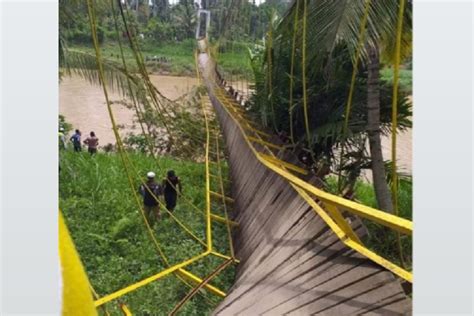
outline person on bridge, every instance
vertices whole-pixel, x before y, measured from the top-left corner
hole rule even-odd
[[[163,186],[164,196],[166,204],[166,208],[171,212],[175,209],[177,201],[177,191],[178,187],[180,195],[182,192],[182,188],[180,180],[175,174],[174,170],[169,170],[167,174],[167,176],[163,181]]]
[[[95,155],[93,154],[97,153],[97,148],[99,144],[99,139],[98,139],[93,131],[90,132],[90,137],[89,137],[85,140],[84,141],[85,144],[88,145],[88,151],[91,155]]]
[[[70,140],[73,144],[75,153],[76,152],[80,152],[82,150],[81,143],[81,134],[80,130],[76,129],[75,132],[70,139]]]
[[[147,173],[147,182],[139,186],[139,191],[143,198],[144,209],[145,215],[150,226],[153,226],[154,222],[159,220],[160,220],[161,216],[160,214],[159,197],[162,193],[162,189],[160,185],[155,182],[155,173],[151,171]]]

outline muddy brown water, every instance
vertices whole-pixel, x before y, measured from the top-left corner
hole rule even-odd
[[[99,144],[102,146],[109,144],[115,144],[115,140],[109,115],[107,109],[104,95],[102,87],[97,85],[91,84],[86,80],[76,75],[64,77],[59,86],[59,111],[73,127],[81,130],[84,138],[93,130],[99,139]],[[151,81],[165,97],[173,100],[178,98],[192,89],[198,82],[196,78],[171,76],[150,75]],[[134,110],[117,103],[112,105],[116,123],[124,128],[119,129],[122,137],[131,132],[140,133],[140,128],[139,124],[134,122]],[[109,99],[113,102],[125,99],[120,93],[109,89]]]
[[[78,76],[72,76],[70,77],[64,77],[59,86],[59,113],[66,117],[66,121],[72,124],[74,128],[80,129],[83,133],[83,137],[91,131],[94,131],[99,138],[101,146],[103,146],[109,143],[115,144],[115,139],[109,117],[102,88],[100,86],[91,84],[87,81]],[[171,76],[154,75],[150,75],[152,82],[164,96],[170,99],[176,99],[192,89],[198,82],[196,78]],[[399,170],[412,175],[412,129],[399,133],[397,137],[397,161]],[[122,137],[131,132],[140,133],[140,126],[134,122],[134,111],[125,107],[120,104],[113,104],[114,113],[117,123],[122,126],[120,133]],[[386,160],[391,159],[391,136],[382,138],[383,155]],[[123,97],[118,93],[114,91],[110,91],[110,101],[117,101],[123,100]],[[365,171],[364,175],[368,181],[372,180],[371,171]],[[246,87],[243,88],[244,92],[246,92]],[[241,83],[243,87],[246,84]]]

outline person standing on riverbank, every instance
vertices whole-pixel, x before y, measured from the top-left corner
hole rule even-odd
[[[97,148],[99,144],[99,139],[98,139],[93,131],[90,132],[90,137],[89,137],[85,140],[84,141],[85,144],[88,145],[88,151],[91,155],[95,155],[93,154],[97,153]]]
[[[80,130],[76,129],[75,132],[75,133],[70,139],[70,140],[73,144],[74,150],[75,152],[79,152],[82,151],[81,142],[81,134]]]
[[[166,204],[166,208],[171,212],[175,209],[177,201],[177,190],[179,186],[179,191],[180,195],[182,192],[182,188],[180,180],[175,174],[174,170],[169,170],[167,174],[167,178],[163,180],[163,186],[164,196]]]
[[[147,182],[139,186],[139,191],[143,198],[143,205],[146,218],[150,226],[153,226],[154,222],[154,217],[158,221],[161,217],[160,212],[160,208],[158,199],[162,192],[160,185],[155,182],[155,173],[151,171],[147,173]]]
[[[66,149],[66,145],[64,129],[65,128],[61,127],[60,126],[58,135],[59,139],[59,147],[62,151],[63,148],[64,150]]]

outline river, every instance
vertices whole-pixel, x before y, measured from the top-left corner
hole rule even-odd
[[[59,87],[59,113],[65,116],[67,122],[71,123],[73,127],[81,130],[84,136],[94,130],[100,141],[100,145],[103,146],[109,143],[115,144],[115,140],[105,102],[103,91],[101,87],[97,85],[93,85],[78,76],[64,77]],[[170,99],[175,99],[179,97],[192,89],[198,82],[196,78],[171,76],[154,75],[150,75],[150,79],[163,95]],[[398,134],[397,141],[397,161],[400,171],[412,174],[412,130],[410,129]],[[134,111],[116,103],[112,105],[117,123],[121,126],[120,133],[123,138],[128,132],[140,133],[139,126],[134,125]],[[391,159],[391,136],[382,138],[383,155],[386,160]],[[118,92],[110,91],[110,101],[121,101],[123,98]],[[371,180],[370,170],[363,173],[370,182]]]
[[[76,75],[64,77],[59,86],[59,113],[65,116],[67,122],[73,125],[74,129],[81,129],[83,137],[91,131],[94,131],[99,139],[100,145],[115,144],[115,139],[105,101],[103,90],[101,86],[91,84],[84,79]],[[164,96],[170,99],[176,99],[192,89],[198,82],[196,78],[171,76],[149,75],[152,82]],[[118,103],[114,103],[112,106],[117,125],[121,126],[120,133],[122,137],[131,132],[140,133],[139,125],[134,123],[134,110],[126,107]],[[109,89],[109,99],[114,102],[123,100],[123,96],[116,92]]]

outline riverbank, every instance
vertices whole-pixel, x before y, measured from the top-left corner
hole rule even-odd
[[[158,45],[148,42],[142,42],[140,49],[146,66],[149,73],[157,75],[188,76],[194,76],[196,72],[194,56],[193,52],[196,48],[194,39],[181,42]],[[253,74],[248,58],[245,45],[239,44],[233,49],[231,48],[218,54],[219,63],[226,71],[235,75],[249,75]],[[107,42],[101,46],[103,57],[114,62],[122,63],[119,45],[114,42]],[[127,66],[130,71],[137,71],[137,66],[135,58],[130,48],[125,44],[123,50],[125,59]],[[72,45],[69,49],[95,54],[93,47],[85,45]]]
[[[90,131],[94,131],[100,140],[100,145],[115,144],[115,138],[106,105],[102,87],[98,85],[94,85],[77,75],[64,76],[59,86],[59,114],[65,116],[67,122],[71,124],[74,129],[80,129],[84,135],[88,134]],[[197,78],[189,77],[150,75],[151,81],[165,97],[174,100],[191,91],[198,83]],[[124,98],[119,92],[110,90],[110,99],[113,103],[114,114],[118,125],[120,126],[120,133],[123,138],[128,133],[141,133],[139,127],[134,121],[135,110],[127,108],[120,103]]]

